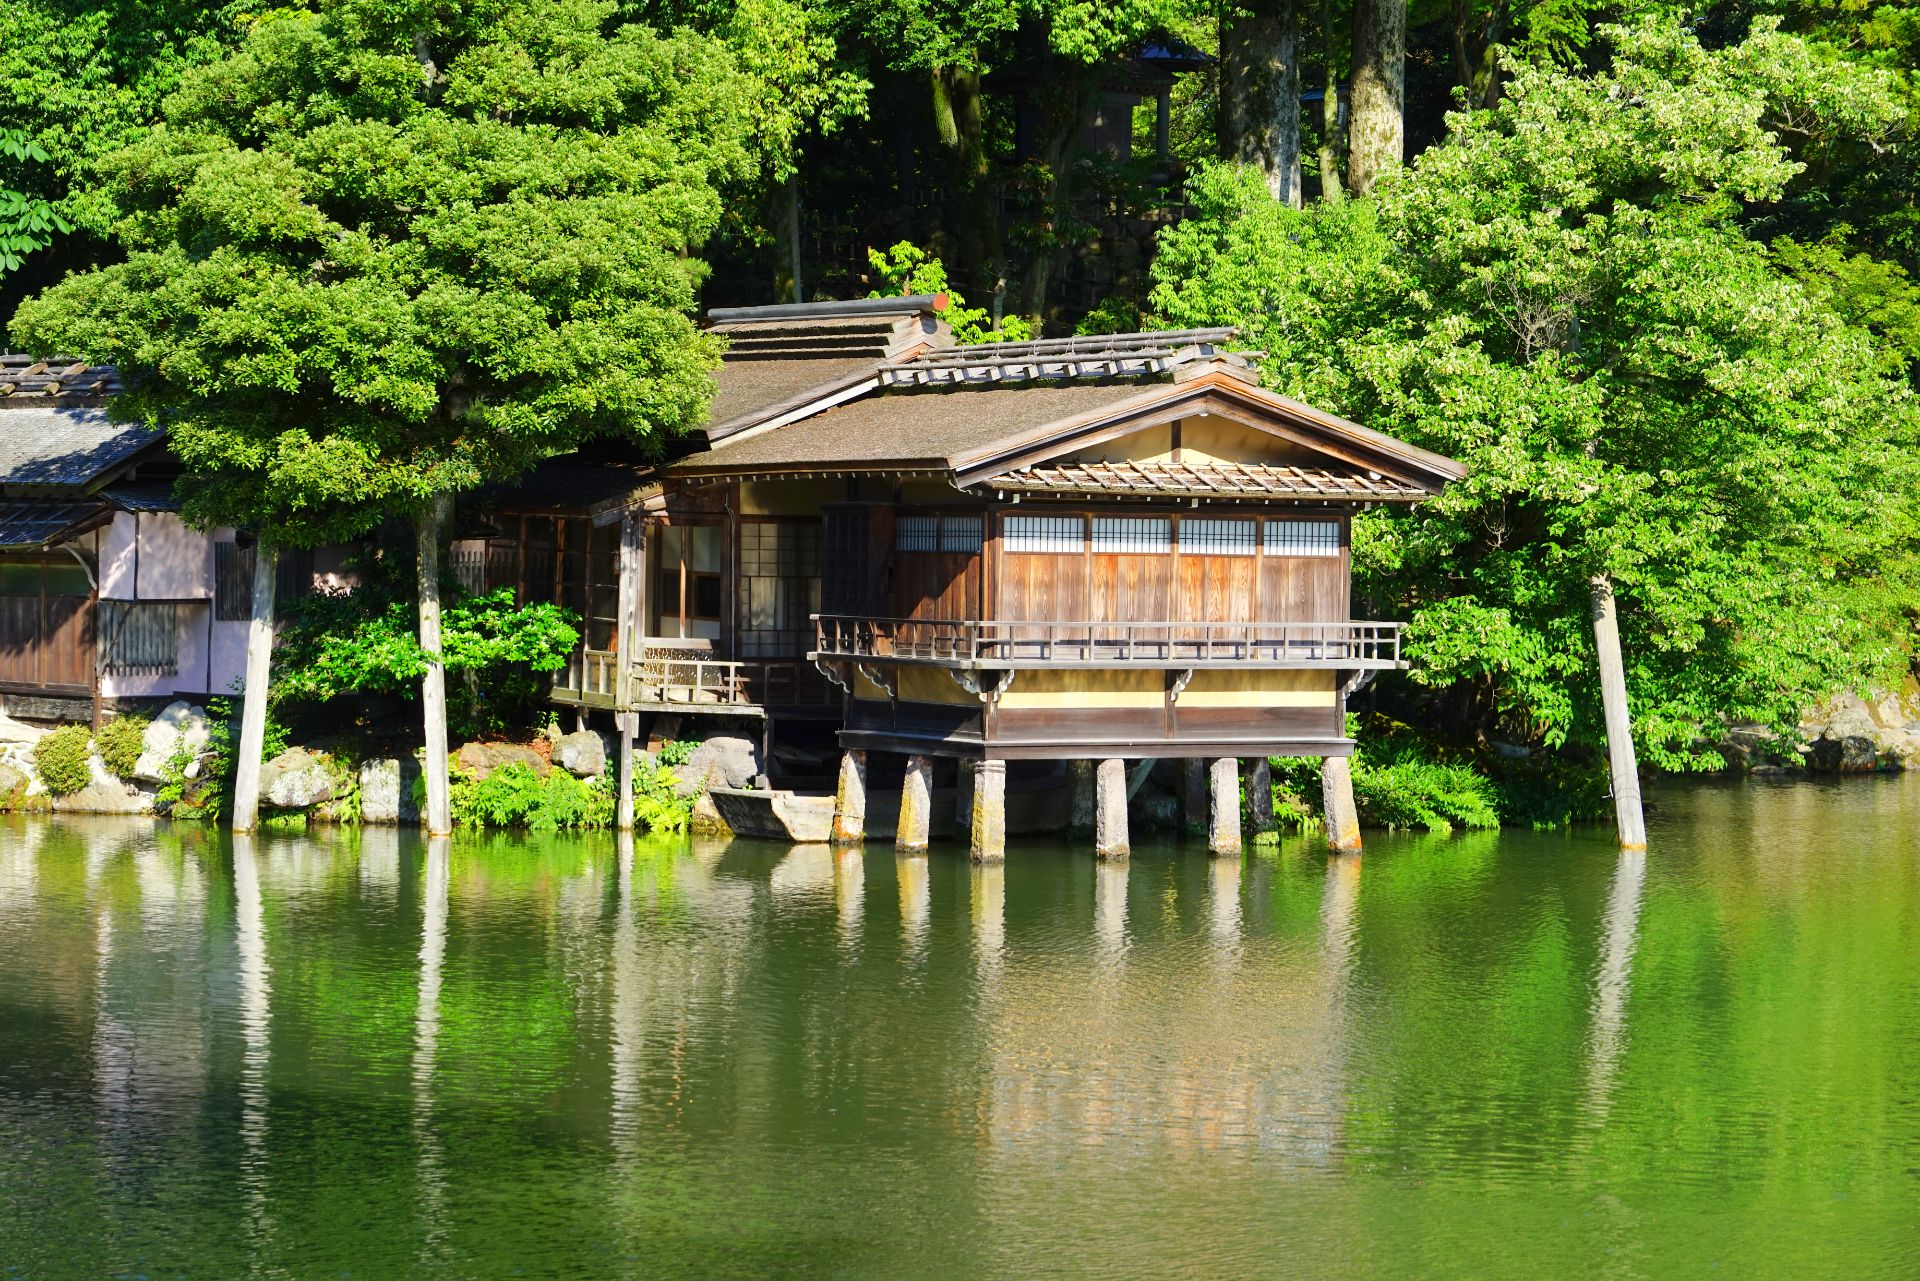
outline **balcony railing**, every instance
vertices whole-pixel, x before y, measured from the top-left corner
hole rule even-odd
[[[813,708],[839,705],[839,694],[812,664],[793,660],[723,660],[694,652],[676,653],[651,647],[632,669],[627,698],[633,707],[726,708]],[[558,701],[604,707],[618,706],[620,655],[615,651],[584,648],[575,651],[562,671],[555,674],[551,695]]]
[[[818,657],[858,661],[878,659],[943,666],[1016,667],[1098,667],[1130,665],[1172,668],[1202,665],[1355,669],[1400,667],[1401,623],[1360,621],[1303,623],[919,620],[816,615]]]

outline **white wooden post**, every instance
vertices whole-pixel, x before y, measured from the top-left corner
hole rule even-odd
[[[264,734],[270,676],[277,560],[276,548],[261,540],[254,549],[251,613],[248,632],[241,730],[233,804],[232,831],[251,832],[257,823],[264,745]]]

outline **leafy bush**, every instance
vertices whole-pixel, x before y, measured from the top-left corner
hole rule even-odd
[[[76,724],[63,726],[43,736],[36,745],[33,753],[36,770],[49,792],[56,796],[66,796],[84,789],[92,780],[89,758],[92,740],[88,727]]]
[[[950,287],[942,260],[904,240],[883,251],[868,249],[869,263],[883,287],[868,296],[946,293],[950,304],[944,314],[956,344],[1026,340],[1034,337],[1030,323],[1019,315],[1003,315],[997,329],[993,327],[990,313],[986,309],[966,307],[964,298]]]
[[[699,743],[691,740],[669,740],[664,742],[658,755],[660,765],[670,767],[684,766],[691,758]]]
[[[190,788],[184,772],[191,761],[191,754],[181,753],[168,763],[168,780],[156,798],[156,804],[170,806],[169,811],[175,818],[209,818],[230,812],[231,796],[237,771],[242,701],[239,697],[216,696],[208,700],[210,759],[203,786]],[[263,763],[285,751],[290,743],[290,730],[275,714],[270,701],[265,720],[262,757]]]
[[[1495,790],[1491,782],[1468,766],[1404,760],[1378,766],[1362,760],[1354,771],[1356,805],[1363,819],[1387,828],[1418,828],[1441,833],[1450,832],[1456,824],[1472,829],[1496,828],[1501,825]]]
[[[132,714],[120,716],[104,725],[95,737],[95,745],[107,769],[115,776],[124,780],[131,778],[143,749],[143,737],[151,719],[143,715]]]
[[[605,775],[584,783],[557,767],[542,778],[524,762],[510,762],[479,780],[455,771],[452,782],[451,801],[455,821],[470,828],[524,827],[539,833],[610,827],[616,818],[616,783]],[[684,831],[691,813],[691,801],[673,794],[674,776],[666,769],[646,770],[642,766],[634,775],[636,822],[652,831]]]

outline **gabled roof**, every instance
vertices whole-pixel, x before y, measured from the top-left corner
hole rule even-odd
[[[163,437],[161,431],[111,421],[102,402],[121,388],[117,368],[65,361],[37,361],[24,356],[0,355],[0,488],[41,487],[84,489],[103,483]]]
[[[1380,502],[1411,502],[1430,496],[1427,490],[1375,474],[1335,468],[1229,463],[1141,462],[1136,461],[1042,464],[977,481],[977,487],[1000,493],[1185,498],[1220,500],[1326,500]]]
[[[929,382],[892,386],[776,428],[752,432],[682,459],[667,469],[670,476],[705,477],[894,472],[948,473],[956,485],[1008,492],[1048,460],[1154,425],[1205,414],[1225,416],[1325,457],[1313,481],[1304,470],[1268,469],[1259,474],[1272,498],[1341,498],[1346,501],[1407,501],[1432,495],[1466,472],[1458,463],[1253,385],[1244,362],[1210,356],[1189,357],[1181,356],[1151,382],[1068,369],[1031,381]],[[1249,476],[1156,474],[1160,492],[1141,474],[1132,493],[1196,496],[1243,488]],[[1047,492],[1108,494],[1113,477],[1055,468]],[[1031,361],[1017,351],[1007,356],[1008,367]],[[1108,339],[1110,350],[1127,345]]]
[[[798,412],[870,389],[881,367],[951,343],[950,331],[940,315],[949,303],[946,294],[936,294],[822,303],[715,309],[709,313],[709,331],[728,339],[728,349],[714,377],[716,388],[706,435],[711,442]]]

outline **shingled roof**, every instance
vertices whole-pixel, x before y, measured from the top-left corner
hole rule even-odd
[[[1432,491],[1373,473],[1318,467],[1225,463],[1123,462],[1070,463],[1033,467],[976,481],[974,487],[998,492],[1082,496],[1200,498],[1215,500],[1326,500],[1378,502],[1410,502],[1430,498]]]
[[[111,421],[102,402],[121,388],[116,368],[65,361],[36,361],[24,356],[0,356],[0,487],[84,489],[105,478],[162,437],[160,431]]]

